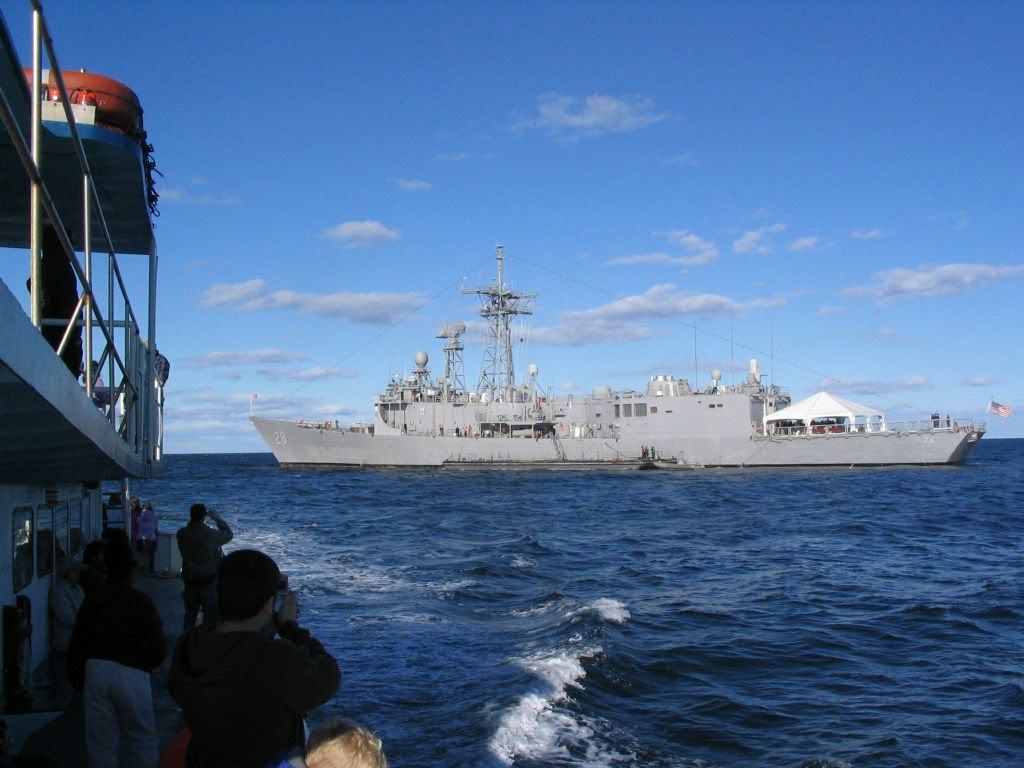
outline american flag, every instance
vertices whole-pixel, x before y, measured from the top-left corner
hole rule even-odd
[[[1005,418],[1009,417],[1013,412],[1010,406],[1000,404],[993,400],[991,400],[986,412]]]

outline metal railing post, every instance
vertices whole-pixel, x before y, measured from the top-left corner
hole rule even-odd
[[[32,96],[31,123],[31,146],[32,160],[39,175],[41,176],[42,149],[41,89],[42,41],[42,22],[40,9],[34,7],[32,17],[32,70],[33,74],[30,88]],[[40,204],[40,179],[32,182],[30,202],[30,255],[31,321],[37,328],[41,328],[42,312],[42,285],[41,252],[42,226]]]
[[[86,395],[91,398],[93,394],[93,374],[92,367],[93,345],[92,331],[93,315],[93,289],[91,227],[90,178],[88,174],[83,174],[83,251],[87,288],[85,296],[85,356],[86,378]]]

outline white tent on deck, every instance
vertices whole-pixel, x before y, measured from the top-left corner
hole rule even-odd
[[[764,422],[766,435],[773,427],[805,428],[809,430],[813,424],[845,427],[843,431],[879,431],[885,429],[884,414],[866,406],[846,400],[822,391],[765,417]]]

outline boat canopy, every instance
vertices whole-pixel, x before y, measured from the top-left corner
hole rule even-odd
[[[802,422],[807,427],[814,421],[834,419],[839,420],[846,419],[848,424],[862,424],[885,419],[881,412],[860,404],[845,400],[829,393],[822,391],[765,417],[765,427],[772,423],[781,422]]]

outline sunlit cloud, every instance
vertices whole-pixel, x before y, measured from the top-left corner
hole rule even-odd
[[[549,327],[533,327],[529,337],[533,343],[561,346],[630,341],[651,338],[655,333],[646,325],[647,321],[672,319],[682,317],[711,317],[743,314],[753,310],[777,307],[785,303],[784,299],[775,298],[738,302],[727,297],[714,294],[688,294],[680,291],[672,284],[655,285],[643,294],[623,298],[589,310],[562,313],[557,325]]]
[[[832,316],[844,314],[848,311],[847,307],[839,305],[825,305],[818,307],[817,314],[824,316]]]
[[[999,266],[984,264],[957,264],[922,266],[915,269],[899,268],[875,273],[875,285],[851,287],[843,290],[844,295],[857,296],[869,296],[885,301],[903,298],[945,296],[961,293],[982,284],[1024,276],[1024,265]]]
[[[190,367],[198,368],[231,367],[249,365],[259,365],[296,362],[308,359],[308,355],[276,349],[255,349],[257,350],[213,352],[187,358],[185,363]]]
[[[264,280],[252,280],[244,283],[214,285],[205,292],[201,300],[203,305],[236,311],[249,312],[272,310],[292,310],[300,313],[342,318],[356,323],[375,324],[391,324],[423,306],[427,301],[422,295],[414,293],[390,293],[378,292],[356,293],[347,292],[329,293],[305,293],[286,290],[270,290]]]
[[[398,178],[393,181],[400,190],[408,192],[426,192],[432,190],[432,184],[426,181],[413,179],[402,178]]]
[[[400,231],[388,227],[378,221],[373,220],[346,221],[325,231],[323,235],[329,239],[340,241],[347,247],[367,247],[398,239],[400,235]]]
[[[238,203],[238,198],[233,195],[215,192],[210,190],[206,181],[199,178],[194,178],[181,185],[173,186],[158,186],[159,204],[166,203],[200,207],[213,208],[231,207]]]
[[[863,240],[875,240],[884,238],[889,236],[890,233],[883,232],[882,230],[875,228],[877,229],[857,229],[850,232],[850,236],[852,239]]]
[[[912,376],[905,380],[899,381],[865,380],[828,378],[817,381],[817,388],[843,394],[880,394],[890,392],[915,392],[930,389],[931,385],[925,376]]]
[[[671,157],[665,160],[666,164],[682,167],[695,167],[699,165],[698,161],[694,157],[691,153],[684,153],[673,157]]]
[[[998,379],[990,376],[974,376],[961,379],[960,383],[962,386],[977,387],[986,387],[994,385],[998,383]]]
[[[335,378],[354,378],[360,376],[357,370],[326,367],[312,367],[304,369],[258,369],[257,373],[262,376],[273,381],[285,380],[300,381],[317,381]]]
[[[584,98],[554,94],[548,94],[539,98],[536,115],[518,122],[515,126],[520,129],[543,129],[552,133],[576,137],[631,132],[665,119],[665,115],[655,112],[651,99],[635,96],[622,98],[599,94],[594,94]]]
[[[733,251],[738,254],[747,254],[766,255],[773,252],[772,236],[786,229],[786,225],[780,223],[771,225],[748,231],[733,242]]]
[[[800,252],[813,250],[818,247],[820,239],[816,236],[808,236],[804,237],[798,238],[789,243],[788,248],[791,251],[796,252]]]

